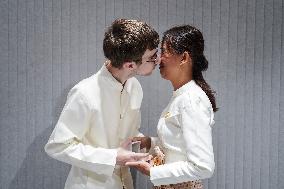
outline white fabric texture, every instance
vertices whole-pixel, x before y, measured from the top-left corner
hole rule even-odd
[[[133,78],[128,79],[124,86],[114,78],[104,65],[97,73],[90,77],[81,81],[71,89],[68,95],[67,101],[56,125],[45,148],[47,154],[56,159],[72,165],[71,169],[64,188],[71,189],[91,188],[102,189],[111,189],[122,188],[122,185],[120,176],[123,175],[123,179],[127,189],[132,188],[132,179],[128,168],[117,169],[115,166],[116,162],[117,150],[121,142],[128,138],[141,135],[138,130],[141,122],[140,108],[143,95],[141,86],[137,79]]]
[[[215,167],[214,158],[211,127],[214,123],[214,115],[211,103],[203,90],[196,84],[194,80],[192,80],[180,88],[173,92],[173,95],[168,105],[162,113],[157,128],[158,138],[152,138],[152,147],[158,144],[165,154],[165,164],[151,168],[150,173],[150,179],[155,186],[180,183],[190,181],[204,179],[212,176]]]

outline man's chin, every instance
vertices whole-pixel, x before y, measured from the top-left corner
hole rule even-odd
[[[149,73],[147,73],[142,76],[149,76],[153,73],[151,72]]]
[[[143,73],[139,74],[136,75],[143,76],[150,76],[152,74],[153,70],[147,73]]]

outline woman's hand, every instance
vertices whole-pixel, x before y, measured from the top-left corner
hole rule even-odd
[[[146,148],[146,152],[147,150],[148,152],[151,147],[151,138],[147,136],[145,137],[136,137],[132,138],[132,142],[140,141],[141,142],[140,147],[140,149]]]
[[[137,170],[146,175],[150,176],[150,169],[152,166],[151,164],[145,161],[138,161],[134,162],[128,162],[124,165],[136,168]]]

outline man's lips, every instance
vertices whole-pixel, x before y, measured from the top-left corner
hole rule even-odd
[[[159,69],[163,68],[165,66],[161,64],[159,65]]]

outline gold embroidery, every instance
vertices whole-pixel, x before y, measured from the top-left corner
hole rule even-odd
[[[195,180],[197,181],[191,181],[175,184],[164,185],[158,186],[154,186],[153,189],[203,189],[203,185],[201,181],[199,180]]]
[[[167,118],[171,116],[171,113],[169,112],[167,112],[164,117],[165,118]]]
[[[203,189],[203,185],[201,181],[199,180],[195,180],[197,181],[190,181],[181,183],[165,185],[158,186],[154,186],[153,189]],[[165,164],[165,156],[161,149],[157,146],[155,146],[154,149],[154,158],[152,159],[152,163],[150,163],[154,166],[157,166]],[[168,111],[167,115],[169,113]]]

